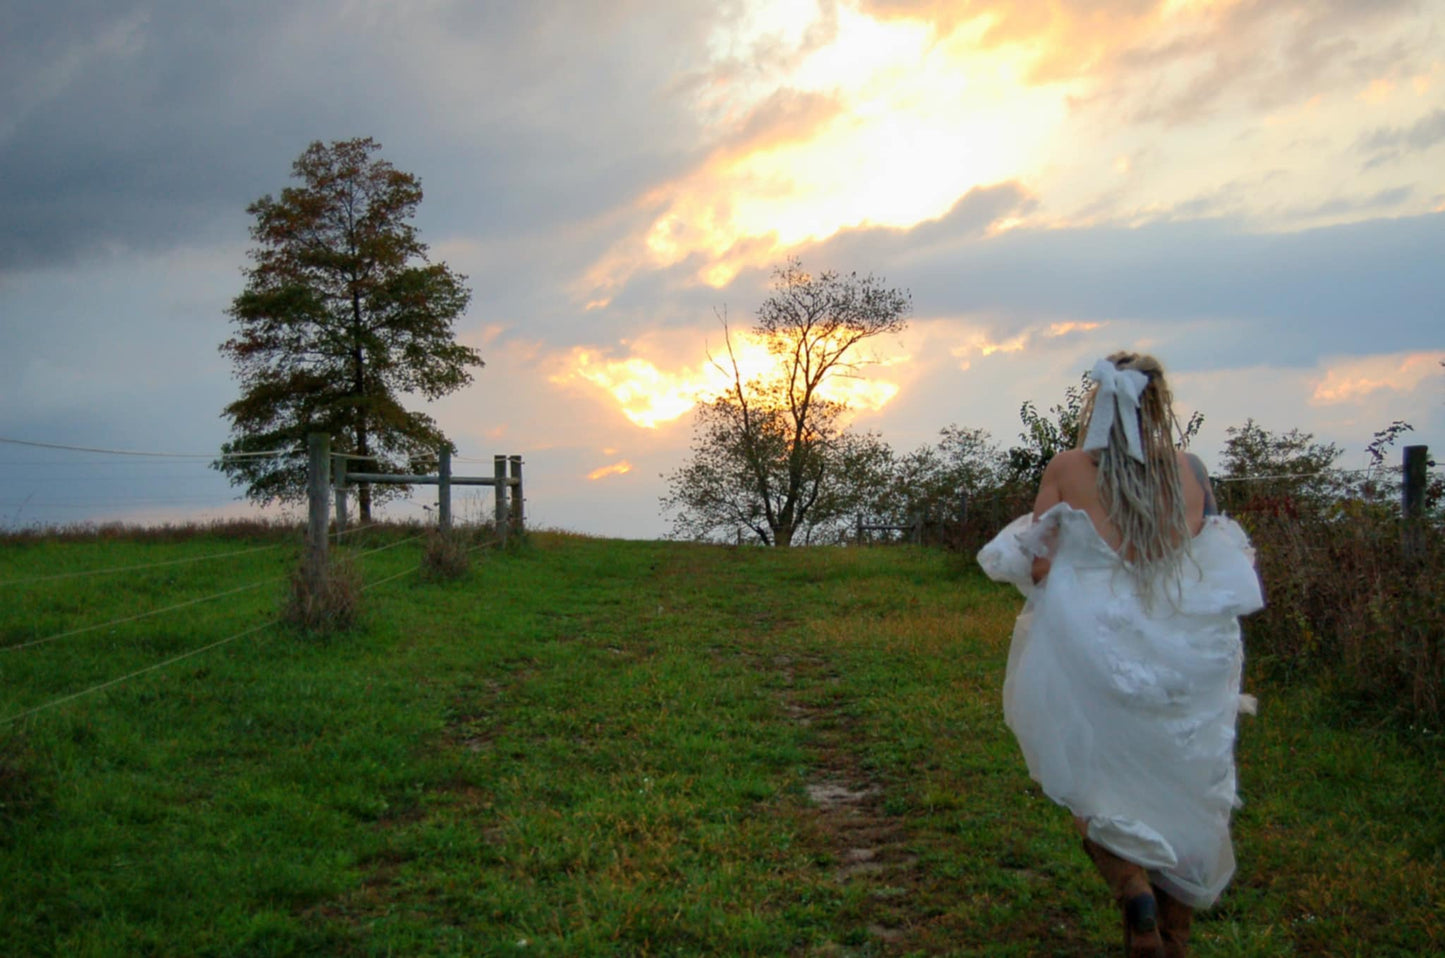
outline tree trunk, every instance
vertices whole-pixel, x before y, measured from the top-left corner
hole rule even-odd
[[[351,385],[357,404],[355,408],[355,431],[357,435],[357,455],[371,455],[370,438],[367,434],[366,421],[366,354],[361,348],[361,297],[353,288],[351,295],[351,320],[353,324],[353,340],[355,344],[351,353],[353,381]],[[357,491],[357,509],[361,514],[361,526],[371,522],[371,483],[363,483]],[[377,467],[381,462],[371,462],[371,467]]]
[[[357,403],[355,409],[355,436],[358,456],[369,456],[369,440],[364,402],[365,396],[365,356],[360,339],[363,322],[360,296],[353,277],[352,289],[353,345],[353,390]],[[365,525],[371,522],[372,491],[370,484],[361,484],[358,491],[358,506],[361,524]],[[374,468],[381,464],[373,462],[370,466]]]

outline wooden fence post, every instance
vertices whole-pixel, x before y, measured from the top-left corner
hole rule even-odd
[[[335,458],[335,466],[332,479],[335,499],[335,520],[338,534],[345,530],[348,520],[348,506],[347,473],[348,460],[343,455]]]
[[[1402,509],[1405,519],[1415,519],[1420,517],[1424,510],[1424,495],[1427,477],[1428,447],[1423,445],[1404,446],[1403,455],[1403,468]]]
[[[504,545],[507,541],[508,511],[507,495],[508,491],[506,483],[507,473],[507,457],[503,455],[494,455],[494,523],[499,542]]]
[[[522,456],[513,454],[508,457],[511,485],[509,490],[511,521],[515,530],[519,532],[524,531],[524,503],[522,477]]]
[[[1404,550],[1408,559],[1418,559],[1423,551],[1423,520],[1427,479],[1428,447],[1423,445],[1404,446],[1403,453],[1402,503]]]
[[[309,477],[308,489],[309,509],[306,574],[311,580],[311,584],[319,588],[326,574],[328,540],[330,469],[329,434],[313,433],[308,436]]]
[[[451,529],[451,452],[449,447],[443,446],[439,449],[438,458],[438,521],[440,530],[445,533]]]

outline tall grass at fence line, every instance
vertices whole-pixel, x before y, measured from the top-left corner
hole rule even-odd
[[[0,530],[0,544],[27,545],[94,542],[109,542],[135,544],[186,543],[204,539],[267,542],[299,542],[306,536],[306,522],[267,518],[244,518],[211,521],[146,525],[118,522],[40,525]],[[359,543],[380,544],[402,537],[421,534],[436,524],[420,518],[387,518],[364,525],[354,521],[342,531],[333,524],[329,530],[333,540],[352,547]],[[489,534],[489,524],[463,520],[457,527],[476,531],[477,535]]]
[[[1388,509],[1352,500],[1325,509],[1267,498],[1243,503],[1236,517],[1251,536],[1266,597],[1266,608],[1245,620],[1246,643],[1252,671],[1277,680],[1312,679],[1322,681],[1340,706],[1355,711],[1355,717],[1396,718],[1437,731],[1445,717],[1445,660],[1441,643],[1445,633],[1445,549],[1439,524],[1422,520],[1415,549],[1406,549],[1406,525]]]
[[[224,539],[244,539],[261,541],[293,539],[305,526],[294,521],[268,518],[238,518],[208,522],[168,523],[147,525],[115,521],[98,523],[85,522],[56,525],[37,525],[0,530],[0,543],[23,543],[105,541],[136,543],[182,542],[202,537],[214,537]]]
[[[949,520],[940,524],[938,542],[950,555],[950,564],[957,571],[971,571],[977,568],[975,558],[979,550],[1013,520],[1032,511],[1036,490],[1019,487],[1005,487],[995,492],[969,499],[963,521]]]
[[[361,611],[363,579],[354,559],[347,554],[331,556],[323,569],[318,572],[309,568],[305,560],[298,562],[290,577],[289,588],[281,614],[281,620],[309,634],[323,636],[348,630],[355,624]]]

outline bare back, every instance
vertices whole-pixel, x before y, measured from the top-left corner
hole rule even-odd
[[[1053,505],[1063,502],[1088,514],[1101,539],[1116,551],[1120,547],[1123,536],[1109,517],[1106,506],[1100,499],[1097,487],[1098,467],[1092,454],[1081,450],[1068,450],[1055,456],[1046,467],[1034,505],[1034,514],[1036,518]],[[1176,453],[1179,458],[1179,473],[1184,495],[1184,510],[1187,527],[1191,535],[1197,535],[1203,526],[1207,504],[1212,501],[1212,493],[1196,474],[1196,469],[1188,454],[1181,451]]]

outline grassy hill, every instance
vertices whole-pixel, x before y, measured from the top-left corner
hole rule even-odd
[[[429,585],[412,573],[421,545],[398,536],[352,547],[368,587],[360,628],[322,641],[270,625],[298,545],[230,538],[7,540],[0,551],[0,719],[40,710],[0,726],[0,935],[5,955],[563,954],[570,955],[1104,955],[1116,947],[1116,921],[1066,819],[1033,785],[1001,716],[999,691],[1017,597],[942,552],[903,548],[765,550],[534,534],[522,549],[486,555],[462,581]],[[1254,686],[1261,713],[1240,726],[1239,874],[1219,906],[1197,922],[1198,955],[1415,955],[1445,950],[1445,779],[1437,737],[1340,729],[1315,691]]]

